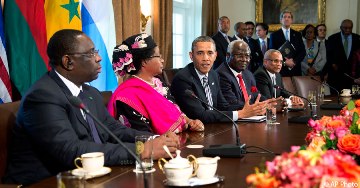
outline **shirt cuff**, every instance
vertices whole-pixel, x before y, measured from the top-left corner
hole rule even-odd
[[[233,113],[233,121],[237,121],[238,119],[238,112],[236,111],[232,111]]]

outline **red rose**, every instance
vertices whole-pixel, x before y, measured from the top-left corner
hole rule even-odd
[[[257,90],[256,86],[252,86],[251,88],[251,92],[254,93],[254,92],[258,92],[258,88]]]
[[[341,151],[345,153],[350,153],[358,155],[360,155],[360,135],[354,134],[348,134],[338,140],[337,146],[339,149]]]

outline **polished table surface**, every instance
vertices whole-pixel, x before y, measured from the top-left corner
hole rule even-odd
[[[277,122],[280,124],[272,125],[268,125],[264,122],[258,123],[238,122],[238,128],[240,135],[241,143],[246,143],[247,147],[254,146],[265,148],[275,153],[281,153],[286,151],[290,151],[291,146],[296,145],[300,146],[305,144],[305,138],[309,128],[306,124],[300,124],[288,123],[288,117],[310,114],[307,110],[299,112],[286,112],[277,114]],[[266,160],[271,160],[276,156],[272,154],[256,153],[248,153],[242,158],[221,158],[218,163],[217,175],[225,177],[224,182],[203,186],[206,187],[247,187],[246,178],[249,174],[254,173],[254,168],[257,167]],[[220,144],[231,144],[235,143],[235,130],[231,123],[220,123],[216,124],[207,124],[204,132],[186,132],[178,134],[187,142],[182,144],[181,149],[181,156],[184,157],[191,154],[197,157],[202,157],[202,149],[190,149],[185,146],[192,144],[198,144],[206,146]],[[102,177],[87,180],[86,187],[108,188],[117,187],[143,187],[143,175],[132,172],[134,166],[113,166],[111,173]],[[165,176],[157,165],[157,161],[155,161],[155,172],[147,174],[149,187],[153,188],[164,187],[163,181],[165,180]],[[56,187],[56,177],[51,177],[29,187]],[[322,110],[318,109],[318,115],[329,115],[338,114],[339,110]],[[247,152],[261,151],[258,149],[252,148],[248,148]]]

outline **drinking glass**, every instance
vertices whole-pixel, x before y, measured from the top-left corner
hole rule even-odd
[[[65,171],[57,174],[57,188],[84,188],[85,186],[85,173],[81,175],[73,175],[71,171]]]
[[[358,85],[352,85],[352,93],[353,95],[357,95],[358,93]]]
[[[267,125],[271,125],[276,124],[276,106],[271,104],[268,104],[266,108],[266,123]]]
[[[135,141],[136,153],[139,158],[144,169],[146,171],[152,170],[153,166],[153,160],[152,156],[153,148],[153,141],[152,136],[148,135],[140,135],[142,136],[137,136],[135,137]],[[136,171],[138,172],[142,172],[141,166],[137,160],[136,162]],[[151,153],[150,154],[150,155],[147,154]]]

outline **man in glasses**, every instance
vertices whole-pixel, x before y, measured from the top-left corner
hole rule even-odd
[[[283,59],[282,55],[280,51],[273,49],[271,49],[266,52],[264,56],[263,67],[260,67],[254,74],[256,82],[257,87],[262,95],[264,97],[267,99],[280,97],[281,96],[285,98],[289,98],[290,97],[292,104],[293,105],[302,105],[304,104],[301,98],[295,96],[291,96],[287,93],[279,89],[275,89],[273,85],[281,86],[279,87],[284,88],[281,75],[280,76],[280,71],[282,67],[283,63]]]
[[[94,152],[104,152],[105,166],[134,164],[134,159],[126,149],[119,144],[87,114],[71,104],[70,99],[75,96],[81,98],[83,102],[98,119],[129,148],[135,152],[135,135],[149,135],[149,132],[142,132],[127,128],[110,116],[104,105],[102,96],[96,88],[85,84],[97,78],[101,68],[100,64],[101,59],[90,38],[80,31],[68,29],[56,32],[49,41],[47,51],[52,69],[36,82],[23,97],[12,136],[12,144],[9,148],[9,154],[6,174],[3,182],[28,185],[54,175],[60,172],[76,168],[73,160],[85,153]],[[174,152],[179,144],[177,136],[172,132],[153,140],[153,158],[168,157],[162,147],[165,143]],[[149,156],[152,152],[144,152]]]

